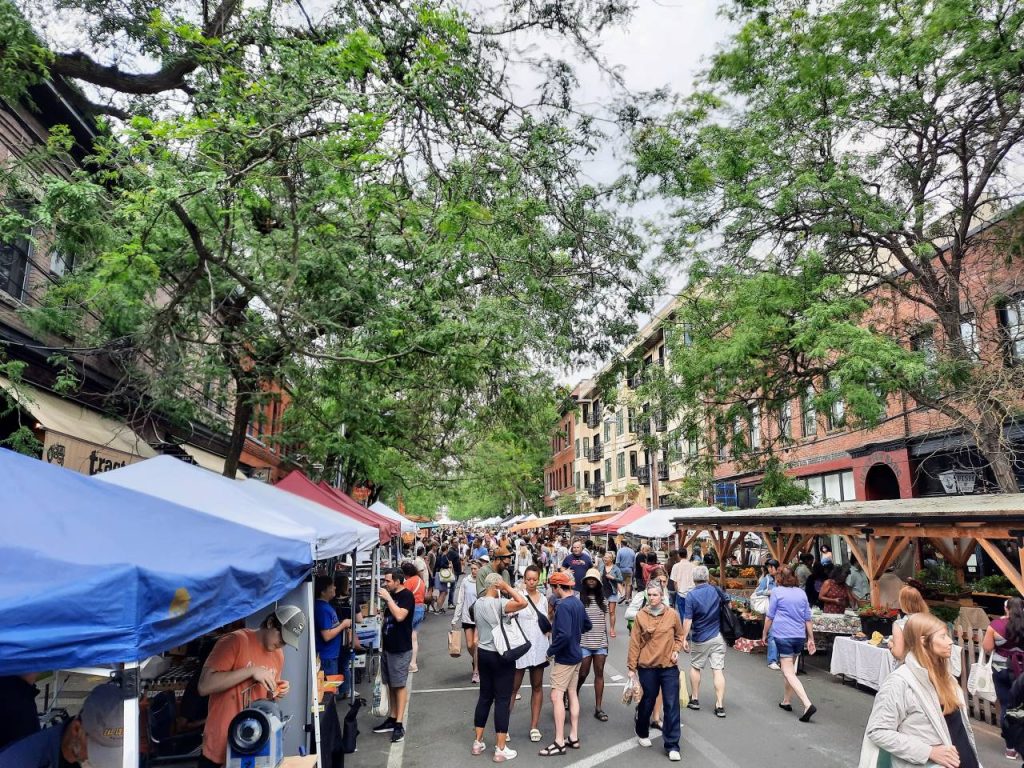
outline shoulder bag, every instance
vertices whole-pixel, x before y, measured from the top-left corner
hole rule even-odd
[[[538,619],[538,624],[541,631],[544,635],[552,631],[552,624],[546,615],[540,612],[533,600],[526,594],[526,599],[536,614]]]
[[[729,596],[719,588],[720,604],[719,610],[720,630],[727,645],[732,646],[739,637],[742,637],[742,628],[737,614],[731,610]]]
[[[505,614],[501,607],[501,603],[497,601],[497,624],[493,633],[493,638],[497,652],[505,662],[514,662],[527,653],[531,647],[531,643],[526,637],[516,617],[510,614]]]

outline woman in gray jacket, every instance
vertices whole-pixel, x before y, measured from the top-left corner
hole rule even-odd
[[[908,768],[912,766],[935,765],[945,768],[981,768],[973,734],[969,723],[961,690],[950,673],[949,661],[953,647],[953,642],[944,623],[930,614],[918,613],[910,617],[904,629],[904,637],[907,650],[904,664],[886,678],[876,697],[866,728],[859,768],[875,768],[879,763],[880,750],[889,753],[893,768]]]

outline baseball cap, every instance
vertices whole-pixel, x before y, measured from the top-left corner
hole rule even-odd
[[[281,605],[275,609],[275,615],[281,625],[281,632],[283,641],[294,649],[298,649],[298,644],[305,628],[306,618],[303,612],[297,607],[293,605]]]
[[[550,576],[549,580],[549,584],[559,586],[567,586],[572,587],[575,583],[573,578],[568,574],[557,572]]]
[[[490,557],[485,554],[476,559],[481,562],[488,563],[490,562]]]
[[[88,741],[87,750],[89,764],[98,768],[121,768],[123,760],[124,724],[124,691],[115,683],[105,683],[94,688],[86,698],[79,716]]]

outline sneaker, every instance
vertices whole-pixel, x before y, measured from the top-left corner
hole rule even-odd
[[[687,705],[688,709],[696,711],[699,711],[701,707],[699,701],[696,699],[690,699]]]
[[[768,665],[768,669],[779,671],[777,670],[781,670],[781,665],[777,662],[773,662]]]
[[[644,747],[652,747],[652,740],[648,737],[643,737],[637,736],[637,742],[639,746]]]
[[[405,737],[405,730],[403,724],[397,723],[393,729],[391,739],[391,743],[398,743],[403,741]]]
[[[480,683],[480,678],[478,672],[473,672],[471,678],[471,683],[476,684]]]
[[[725,710],[723,706],[716,706],[714,710],[715,715],[720,718],[725,718],[726,714]]]
[[[391,717],[388,717],[381,723],[372,729],[374,733],[391,733],[397,724],[397,720]]]
[[[486,748],[486,744],[482,741],[478,741],[474,740],[471,751],[471,754],[476,756],[482,754]]]
[[[507,746],[503,749],[494,748],[493,762],[502,762],[514,759],[517,757],[517,752]]]
[[[672,750],[668,752],[668,759],[671,761],[681,761],[681,756],[679,750]]]
[[[1013,749],[1006,749],[1004,754],[1006,759],[1015,760],[1020,759],[1017,751]]]

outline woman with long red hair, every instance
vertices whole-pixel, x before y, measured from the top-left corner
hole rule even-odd
[[[953,643],[945,623],[929,613],[916,613],[909,618],[903,632],[907,650],[904,664],[886,678],[876,697],[867,725],[859,768],[873,768],[881,763],[878,758],[883,750],[890,756],[892,768],[908,768],[928,763],[947,768],[979,768],[980,764],[962,693],[951,673],[950,665]]]

